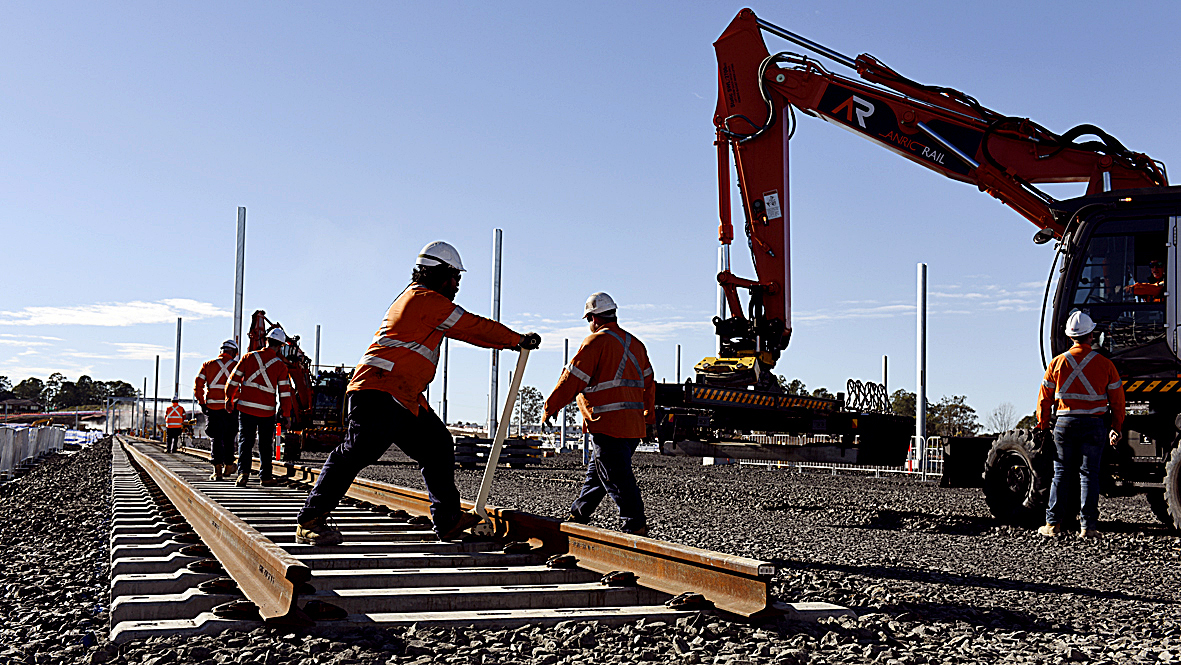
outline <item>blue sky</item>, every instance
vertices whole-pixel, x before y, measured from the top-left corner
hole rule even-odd
[[[492,229],[505,229],[503,320],[519,331],[540,331],[546,344],[531,360],[525,382],[548,392],[560,372],[563,337],[575,347],[586,331],[578,315],[589,292],[607,290],[621,305],[621,323],[644,339],[659,377],[674,378],[675,344],[683,344],[682,374],[711,350],[717,216],[712,117],[717,75],[711,44],[743,5],[719,3],[44,3],[6,3],[0,27],[0,240],[5,248],[0,293],[0,373],[14,380],[56,372],[141,384],[161,354],[161,394],[170,396],[176,316],[185,318],[181,391],[231,330],[236,207],[249,208],[244,310],[264,309],[311,349],[316,324],[323,326],[322,361],[351,365],[361,356],[388,305],[405,285],[416,251],[430,240],[445,239],[459,247],[468,269],[457,301],[472,312],[489,313]],[[914,388],[916,262],[929,263],[929,395],[963,394],[982,415],[1004,401],[1031,412],[1041,368],[1037,347],[1038,313],[1052,249],[1032,245],[1033,225],[971,186],[945,179],[847,132],[802,116],[792,146],[793,338],[776,371],[835,392],[850,378],[880,380],[882,355],[890,356],[890,388]],[[1057,132],[1089,122],[1167,164],[1180,164],[1181,142],[1170,128],[1179,92],[1166,72],[1180,54],[1174,33],[1181,9],[1172,3],[909,3],[795,2],[754,6],[761,17],[853,57],[866,51],[918,82],[956,87],[1002,113],[1028,117]],[[484,421],[488,381],[488,352],[454,344],[451,369],[450,419]],[[736,244],[735,272],[753,276],[741,244]],[[1079,186],[1057,186],[1050,193],[1063,198],[1081,194]],[[790,47],[768,35],[772,51]]]

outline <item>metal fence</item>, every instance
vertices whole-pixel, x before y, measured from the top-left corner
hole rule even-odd
[[[0,478],[9,479],[19,472],[33,465],[44,456],[63,449],[66,438],[66,429],[57,427],[20,427],[0,426]]]
[[[833,476],[839,473],[855,473],[872,474],[876,477],[892,474],[898,474],[919,476],[923,480],[933,477],[941,477],[943,473],[943,442],[941,437],[931,436],[922,441],[926,446],[915,446],[920,437],[913,436],[904,462],[901,467],[818,462],[797,462],[774,460],[729,460],[730,463],[776,468],[793,469],[800,473],[806,470],[829,470]],[[803,437],[784,435],[752,435],[748,439],[763,444],[802,445],[806,443],[832,443],[836,441],[825,435],[812,435]]]

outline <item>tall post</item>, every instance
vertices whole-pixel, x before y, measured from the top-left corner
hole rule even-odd
[[[175,355],[174,391],[173,400],[179,400],[179,381],[180,373],[181,351],[181,335],[182,319],[178,316],[177,323],[177,333]]]
[[[315,356],[313,370],[313,377],[319,372],[320,362],[320,351],[321,327],[318,323],[316,326],[315,347]]]
[[[492,320],[500,321],[501,289],[502,229],[494,229],[492,307]],[[494,349],[491,353],[491,364],[488,415],[488,435],[490,439],[494,436],[497,429],[498,382],[499,374],[499,351]]]
[[[730,244],[723,244],[718,249],[717,269],[719,273],[730,270]],[[717,316],[721,319],[726,319],[726,300],[724,288],[719,284],[717,287],[717,297],[716,308]],[[720,357],[722,352],[721,347],[721,337],[715,335],[715,352]]]
[[[916,458],[919,462],[923,481],[926,479],[926,438],[927,434],[925,421],[927,406],[926,383],[927,273],[927,264],[919,263],[917,269],[917,320],[916,379],[916,443],[918,450]]]
[[[676,348],[676,364],[675,373],[676,383],[679,384],[681,383],[681,345],[677,343]]]
[[[146,395],[147,377],[144,377],[143,384],[143,390],[141,394],[142,403],[141,414],[140,435],[145,438],[147,437],[146,426]]]
[[[155,384],[154,391],[153,414],[153,419],[152,438],[154,438],[158,429],[158,406],[159,384],[159,366],[160,358],[158,354],[156,357]]]
[[[882,360],[882,383],[883,389],[886,393],[887,397],[889,396],[887,378],[888,380],[888,357],[885,355],[883,355]]]
[[[443,366],[442,381],[441,416],[445,426],[448,421],[447,406],[448,408],[448,375],[449,353],[449,338],[444,337],[443,344],[443,355],[442,362]]]
[[[561,427],[560,434],[560,450],[564,453],[566,444],[567,414],[567,408],[563,405],[560,416],[561,416],[560,423]],[[567,337],[564,341],[564,355],[563,368],[569,365],[569,340]]]
[[[238,207],[235,277],[233,338],[240,348],[242,347],[241,332],[242,334],[244,274],[246,211],[246,207]]]

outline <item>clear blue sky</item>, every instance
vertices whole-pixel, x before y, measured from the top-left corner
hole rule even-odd
[[[530,363],[525,382],[548,392],[560,372],[563,336],[575,347],[586,331],[578,315],[588,293],[605,289],[621,304],[621,323],[644,339],[659,377],[673,379],[675,344],[683,344],[683,374],[712,349],[717,200],[712,127],[717,74],[711,45],[742,5],[721,3],[37,3],[6,3],[0,29],[0,241],[4,246],[0,302],[0,373],[15,381],[54,372],[141,384],[161,354],[161,394],[170,396],[176,316],[185,317],[182,391],[231,330],[235,209],[248,207],[245,310],[264,309],[311,349],[316,324],[323,328],[323,362],[351,365],[362,355],[386,308],[406,283],[414,256],[425,242],[444,238],[459,247],[468,269],[457,301],[472,312],[489,313],[492,228],[505,234],[503,320],[519,331],[540,331],[546,344]],[[1035,227],[976,188],[943,178],[827,123],[801,116],[792,148],[794,335],[777,372],[838,391],[849,377],[879,380],[882,355],[890,356],[890,387],[914,389],[916,262],[930,264],[930,399],[961,393],[983,415],[1004,401],[1030,413],[1041,371],[1037,348],[1038,311],[1052,249],[1030,243]],[[1179,92],[1167,71],[1178,60],[1181,7],[1174,3],[913,3],[792,2],[753,7],[761,17],[851,56],[868,51],[909,78],[960,89],[998,111],[1031,118],[1055,131],[1090,122],[1167,164],[1181,165],[1181,142],[1172,128]],[[451,362],[451,420],[485,420],[488,352],[455,344]],[[744,251],[735,251],[737,273],[752,276]],[[1051,192],[1064,199],[1082,192],[1063,185]],[[767,36],[772,51],[790,46]]]

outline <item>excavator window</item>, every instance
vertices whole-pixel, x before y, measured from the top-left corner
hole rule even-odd
[[[1166,245],[1166,220],[1162,218],[1116,219],[1104,222],[1091,234],[1076,281],[1072,305],[1088,313],[1096,321],[1099,345],[1113,355],[1164,338],[1166,326],[1163,281],[1164,252]]]

